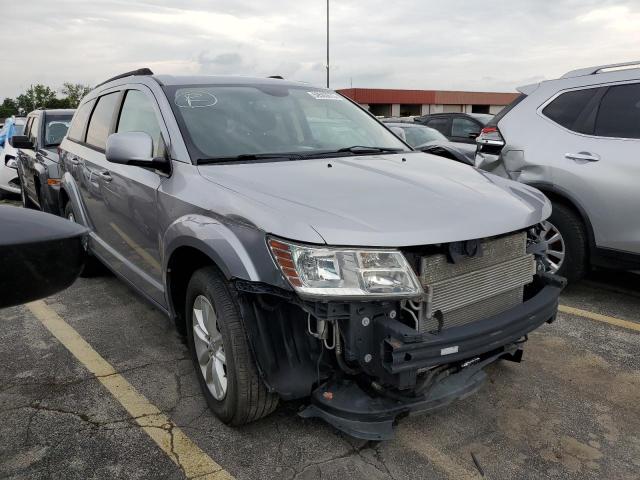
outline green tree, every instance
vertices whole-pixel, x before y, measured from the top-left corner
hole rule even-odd
[[[18,109],[26,113],[41,107],[46,108],[50,103],[56,99],[56,94],[54,90],[42,84],[37,84],[35,85],[31,85],[29,89],[23,94],[19,95],[16,99]]]
[[[18,108],[16,103],[14,99],[9,98],[5,98],[0,107],[0,122],[10,116],[18,114]]]
[[[64,82],[61,92],[65,95],[68,100],[69,104],[69,108],[77,108],[82,98],[93,89],[89,86],[81,84],[76,84],[68,82]]]

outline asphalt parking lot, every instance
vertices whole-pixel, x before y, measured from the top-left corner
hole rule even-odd
[[[353,440],[319,421],[301,419],[296,415],[300,403],[282,404],[274,414],[261,421],[235,430],[222,424],[206,409],[185,343],[168,320],[113,276],[78,280],[70,289],[38,303],[0,311],[0,478],[128,478],[162,478],[315,479],[319,478],[386,479],[480,479],[482,474],[492,479],[587,478],[640,479],[640,275],[596,272],[585,281],[571,287],[562,295],[562,310],[557,321],[531,334],[522,364],[503,362],[489,368],[489,382],[476,394],[432,415],[403,419],[393,441],[378,443]]]

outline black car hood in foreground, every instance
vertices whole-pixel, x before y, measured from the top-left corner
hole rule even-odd
[[[406,246],[441,243],[487,237],[521,229],[537,223],[549,216],[552,208],[545,196],[536,189],[491,175],[451,160],[418,152],[408,152],[404,154],[372,155],[322,159],[214,164],[199,167],[201,174],[210,181],[237,194],[239,202],[251,201],[257,208],[242,212],[248,221],[269,233],[294,240],[311,241],[299,233],[314,229],[327,244],[359,246]]]

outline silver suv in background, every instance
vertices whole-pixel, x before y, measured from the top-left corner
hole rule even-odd
[[[640,173],[640,61],[586,68],[569,72],[558,79],[520,87],[521,96],[492,119],[477,139],[476,167],[536,187],[552,201],[554,211],[545,226],[545,238],[549,247],[547,255],[553,270],[573,281],[582,277],[590,266],[635,270],[640,269],[640,192],[638,185]]]

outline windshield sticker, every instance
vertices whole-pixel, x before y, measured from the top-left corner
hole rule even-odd
[[[338,94],[334,92],[316,91],[309,91],[308,94],[317,100],[344,100],[343,97]]]
[[[193,108],[212,107],[218,103],[218,99],[212,94],[205,92],[199,92],[187,91],[185,92],[177,92],[175,99],[175,103],[178,107],[185,108]]]

